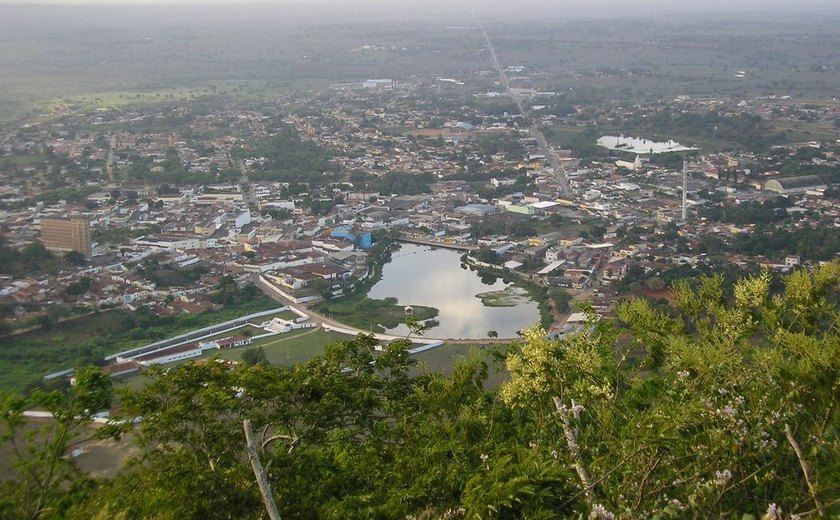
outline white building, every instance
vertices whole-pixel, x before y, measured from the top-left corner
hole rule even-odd
[[[131,358],[131,360],[135,361],[144,366],[150,366],[156,364],[160,364],[198,357],[202,354],[202,350],[198,345],[192,344],[177,347],[173,347]],[[118,362],[122,361],[121,357],[117,357]]]
[[[804,193],[810,191],[816,191],[825,190],[827,186],[820,177],[812,175],[804,175],[804,176],[781,178],[768,180],[764,190],[781,194],[793,194]]]
[[[362,82],[362,87],[366,89],[394,89],[394,80],[390,79],[369,79]]]

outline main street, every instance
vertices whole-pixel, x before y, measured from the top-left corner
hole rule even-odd
[[[109,136],[109,147],[106,162],[106,172],[108,176],[110,182],[115,182],[114,169],[114,165],[116,149],[118,145],[118,137],[112,133]]]
[[[241,171],[241,176],[239,182],[240,188],[243,192],[245,198],[245,202],[250,206],[254,207],[258,210],[261,209],[259,202],[256,197],[253,187],[248,176],[247,167],[242,159],[234,159],[229,152],[227,154],[228,160],[232,166],[237,168]]]
[[[483,35],[492,63],[498,74],[500,84],[505,90],[509,97],[513,100],[524,120],[528,124],[530,135],[534,138],[551,165],[555,174],[555,180],[560,195],[567,197],[571,195],[568,179],[565,173],[565,169],[557,155],[535,123],[527,114],[523,107],[521,98],[514,93],[510,85],[509,79],[498,61],[497,55],[487,31],[478,19],[474,11],[471,12],[475,23]]]

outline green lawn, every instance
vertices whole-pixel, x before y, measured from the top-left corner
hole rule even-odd
[[[259,340],[254,344],[263,348],[269,361],[274,364],[290,366],[309,360],[313,357],[324,353],[326,345],[352,338],[335,332],[327,332],[320,328],[315,329],[304,329]],[[240,359],[243,348],[223,353],[223,355],[237,356],[228,359]]]
[[[104,338],[127,335],[133,324],[130,313],[122,311],[111,311],[67,321],[56,326],[51,330],[40,329],[17,336],[0,339],[0,389],[19,391],[48,373],[72,366],[75,361],[80,360],[92,361],[96,351],[105,356],[108,342]]]
[[[11,165],[28,165],[42,163],[45,159],[45,154],[32,154],[20,155],[16,154],[1,158],[0,163],[3,163]]]
[[[293,321],[299,316],[292,311],[288,310],[250,320],[250,323],[257,325],[275,318],[278,318],[289,321]]]
[[[477,356],[489,365],[489,374],[486,384],[487,388],[496,388],[508,377],[504,366],[494,360],[493,352],[505,352],[506,346],[499,345],[484,345],[478,344],[449,344],[414,355],[418,362],[413,372],[415,375],[437,373],[450,376],[458,363]],[[304,329],[257,340],[251,346],[260,346],[264,349],[267,359],[273,364],[290,367],[308,361],[314,357],[323,354],[327,344],[352,339],[348,335],[316,329]],[[239,361],[246,346],[223,351],[210,350],[198,358],[180,361],[165,366],[174,366],[191,362],[197,359],[210,359],[215,357]],[[149,381],[148,377],[142,373],[135,373],[115,379],[117,387],[127,387],[138,390]]]
[[[334,332],[327,332],[320,328],[311,328],[309,329],[301,329],[284,334],[279,334],[256,340],[250,346],[263,348],[269,361],[274,364],[286,366],[292,366],[309,360],[316,356],[324,353],[326,345],[335,342],[350,339],[348,336]],[[207,359],[215,357],[237,361],[241,360],[242,354],[247,347],[238,347],[232,349],[220,351],[214,349],[206,351],[199,359]]]
[[[20,341],[27,341],[57,344],[58,343],[74,343],[88,339],[92,336],[120,333],[130,329],[133,323],[130,312],[121,310],[112,310],[65,321],[50,329],[37,329],[27,333],[2,340],[4,345],[5,342],[14,343]]]
[[[409,127],[404,127],[385,127],[380,130],[385,134],[390,135],[399,136],[404,134],[414,129]]]

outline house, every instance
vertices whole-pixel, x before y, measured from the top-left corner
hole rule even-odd
[[[142,365],[138,362],[131,359],[130,361],[120,362],[103,367],[102,371],[112,377],[116,377],[140,371]]]
[[[548,248],[545,253],[545,261],[550,264],[556,262],[562,258],[562,250],[555,248]]]
[[[801,260],[800,256],[796,255],[790,255],[785,257],[785,267],[789,268],[793,267],[801,265],[800,264]]]
[[[229,337],[219,339],[214,342],[219,350],[221,350],[243,346],[251,344],[252,338],[247,336],[241,335]]]

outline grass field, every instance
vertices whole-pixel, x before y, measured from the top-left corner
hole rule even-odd
[[[250,331],[251,335],[254,336],[267,333],[265,330],[253,325],[248,324],[225,332],[213,335],[207,338],[200,340],[203,343],[233,336],[241,335],[247,331]]]
[[[105,338],[126,335],[133,325],[130,314],[123,311],[111,311],[63,322],[51,330],[38,329],[23,335],[0,339],[0,390],[21,390],[28,384],[52,371],[67,368],[66,364],[88,357],[86,353],[96,351],[99,346],[104,357],[107,340],[91,344],[92,338]]]
[[[43,376],[56,371],[100,362],[104,356],[199,328],[263,310],[275,309],[277,304],[266,297],[243,305],[229,307],[220,311],[185,315],[169,318],[155,318],[120,310],[107,311],[59,323],[50,330],[40,329],[19,335],[0,339],[0,390],[23,392],[30,385],[41,383]]]
[[[269,361],[274,364],[290,366],[307,361],[313,357],[324,353],[326,344],[350,339],[348,336],[334,332],[327,332],[320,328],[314,329],[304,329],[263,339],[253,344],[263,348]],[[222,352],[222,357],[229,359],[241,359],[241,349]]]
[[[506,346],[500,345],[464,344],[445,344],[440,347],[414,355],[418,362],[415,373],[422,374],[430,374],[437,373],[447,376],[451,375],[458,363],[477,357],[488,364],[488,378],[485,385],[489,389],[497,388],[508,376],[503,364],[495,360],[494,353],[506,352]]]
[[[2,158],[1,163],[17,166],[24,166],[42,163],[45,159],[45,154],[28,154],[26,155],[12,155]]]
[[[413,374],[428,374],[437,373],[450,376],[457,364],[477,356],[489,365],[488,388],[496,388],[507,377],[503,367],[494,360],[493,352],[505,352],[505,346],[492,346],[477,344],[444,344],[443,346],[413,355],[418,362]],[[305,329],[256,341],[251,346],[262,346],[270,363],[289,367],[308,361],[314,357],[324,353],[326,345],[334,342],[345,341],[352,337],[318,329]],[[200,357],[169,364],[166,366],[176,366],[180,364],[192,362],[198,359],[210,359],[215,357],[239,361],[247,346],[223,351],[210,350]],[[142,373],[135,373],[115,379],[117,387],[127,387],[137,390],[149,381],[148,377]]]

